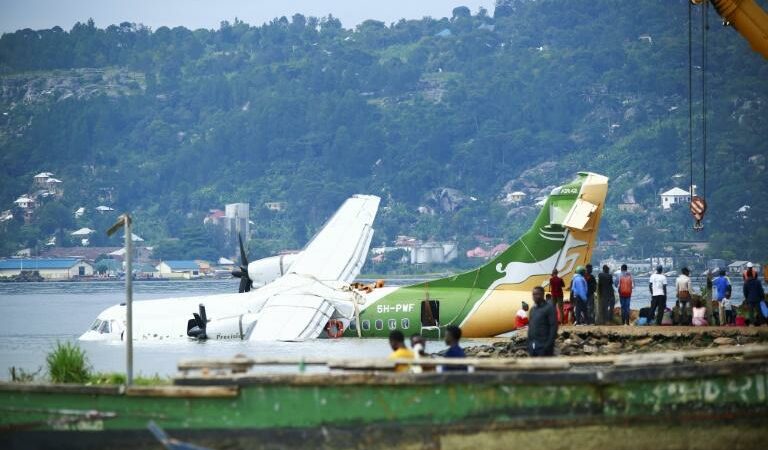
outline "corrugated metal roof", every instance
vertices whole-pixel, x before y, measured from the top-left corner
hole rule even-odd
[[[66,258],[44,259],[34,259],[21,258],[17,259],[8,259],[0,260],[0,269],[11,270],[26,269],[30,270],[47,269],[69,269],[82,261],[80,259]]]
[[[199,270],[199,264],[192,260],[168,260],[162,262],[166,264],[173,270]]]

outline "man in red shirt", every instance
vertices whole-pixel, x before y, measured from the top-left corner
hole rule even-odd
[[[563,312],[563,291],[564,283],[563,279],[558,276],[558,269],[553,269],[551,277],[549,281],[549,288],[552,299],[553,305],[556,309],[557,317],[558,322],[562,322],[564,317]]]

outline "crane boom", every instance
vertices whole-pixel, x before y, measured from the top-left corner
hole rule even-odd
[[[768,13],[759,6],[755,0],[691,0],[692,3],[699,4],[709,1],[723,19],[724,24],[733,26],[735,30],[741,34],[750,44],[753,50],[761,54],[764,58],[768,59]]]

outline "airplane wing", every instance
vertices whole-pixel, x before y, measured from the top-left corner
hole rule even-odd
[[[372,224],[375,218],[380,201],[380,197],[368,195],[354,195],[348,199],[317,234],[307,245],[298,258],[291,266],[290,273],[311,276],[319,280],[352,282],[358,275],[366,259],[373,234]]]

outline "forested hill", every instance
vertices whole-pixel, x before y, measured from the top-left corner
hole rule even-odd
[[[527,227],[536,211],[534,199],[583,170],[603,173],[613,180],[600,239],[621,243],[605,252],[635,255],[679,251],[680,240],[710,239],[710,257],[768,259],[768,175],[768,64],[711,11],[709,39],[709,119],[706,232],[694,236],[686,208],[662,213],[658,194],[675,186],[686,188],[689,182],[687,1],[618,2],[613,0],[509,1],[492,11],[446,10],[450,18],[401,21],[391,25],[369,20],[350,30],[333,17],[281,17],[257,27],[239,21],[223,22],[218,30],[150,29],[130,22],[100,28],[89,20],[70,29],[22,30],[0,37],[0,210],[9,209],[20,194],[29,192],[34,174],[47,170],[63,181],[64,196],[40,206],[28,227],[17,217],[0,225],[2,255],[22,247],[43,244],[55,233],[66,243],[70,231],[87,225],[101,230],[109,220],[91,212],[76,220],[71,212],[103,204],[135,213],[137,232],[171,257],[222,254],[201,222],[208,210],[232,202],[250,202],[255,226],[251,247],[257,255],[300,246],[350,193],[372,193],[383,197],[374,244],[391,241],[398,234],[460,241],[462,252],[477,245],[477,234],[509,241]],[[512,191],[524,191],[530,200],[510,205],[499,201]],[[288,205],[284,212],[270,212],[261,204],[280,201]],[[694,148],[700,158],[700,123],[696,120]],[[694,44],[694,63],[700,68],[699,43]],[[635,211],[619,211],[619,203],[634,204]],[[696,162],[697,184],[703,188],[700,163]],[[701,93],[696,84],[694,107],[698,110]],[[749,213],[735,213],[742,205],[750,205]],[[94,234],[95,245],[106,238]],[[698,17],[693,35],[699,37]]]

